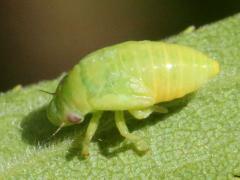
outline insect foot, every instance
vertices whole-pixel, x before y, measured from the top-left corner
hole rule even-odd
[[[134,143],[138,151],[145,152],[149,150],[149,146],[148,145],[144,140],[140,139],[137,141],[135,142],[137,143]]]
[[[88,145],[87,145],[83,146],[83,148],[81,154],[84,158],[88,158],[89,156],[89,149]]]
[[[137,150],[142,151],[144,152],[148,150],[149,148],[147,144],[144,140],[140,139],[142,138],[133,134],[129,133],[127,126],[125,122],[124,115],[123,111],[116,111],[115,114],[115,119],[116,125],[121,135],[134,144],[137,149]]]

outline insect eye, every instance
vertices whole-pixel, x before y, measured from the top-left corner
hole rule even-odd
[[[71,123],[77,124],[82,122],[82,119],[77,115],[73,113],[70,113],[69,115],[68,113],[67,120]]]

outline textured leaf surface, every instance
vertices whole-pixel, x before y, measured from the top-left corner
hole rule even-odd
[[[240,174],[240,46],[240,14],[227,19],[201,28],[191,33],[183,33],[167,40],[178,43],[191,46],[218,60],[221,65],[221,72],[219,76],[211,81],[194,95],[168,104],[170,111],[167,115],[161,115],[155,114],[143,121],[139,121],[128,118],[130,130],[146,139],[152,150],[143,156],[134,151],[132,146],[120,136],[113,123],[111,114],[106,114],[90,148],[91,155],[89,159],[83,160],[79,155],[81,136],[88,122],[76,127],[65,128],[54,139],[48,139],[56,128],[49,123],[45,115],[46,106],[50,99],[49,95],[39,92],[38,89],[53,91],[56,87],[58,80],[44,82],[21,89],[15,89],[0,95],[0,177],[5,178],[30,179],[57,178],[61,179],[94,178],[136,178],[197,179],[214,179],[218,178],[227,179]]]

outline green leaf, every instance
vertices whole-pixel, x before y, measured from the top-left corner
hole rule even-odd
[[[184,33],[166,40],[190,46],[199,50],[218,60],[221,66],[221,73],[191,97],[186,97],[168,104],[170,111],[167,115],[154,114],[142,122],[129,118],[129,127],[131,131],[144,137],[150,145],[151,151],[145,155],[141,155],[134,151],[132,145],[120,136],[112,120],[112,114],[106,114],[102,120],[102,124],[91,145],[89,159],[83,160],[79,154],[81,137],[88,122],[78,126],[66,128],[53,138],[49,138],[56,128],[48,122],[45,113],[46,107],[51,97],[37,90],[55,91],[58,80],[42,82],[22,89],[16,88],[4,94],[0,94],[0,177],[4,178],[31,179],[70,179],[87,178],[91,179],[98,178],[119,179],[134,178],[199,179],[227,179],[240,174],[240,45],[240,14],[204,27],[190,33]]]

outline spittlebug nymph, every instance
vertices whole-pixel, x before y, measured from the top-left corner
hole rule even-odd
[[[159,112],[166,113],[167,109],[155,105],[161,102],[170,101],[176,98],[179,98],[198,89],[203,84],[219,72],[219,65],[217,61],[213,60],[200,52],[188,47],[160,42],[142,41],[129,41],[98,50],[84,57],[60,82],[47,110],[47,114],[50,121],[57,126],[62,127],[77,124],[83,122],[86,115],[92,112],[92,117],[88,126],[83,142],[82,154],[86,157],[89,153],[89,144],[96,130],[103,111],[115,111],[115,122],[120,134],[132,142],[139,151],[148,151],[148,145],[138,136],[129,133],[124,117],[124,111],[128,111],[137,119],[142,119],[146,118],[153,112]]]

